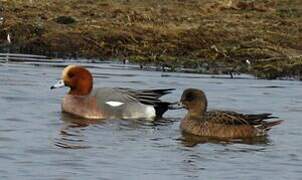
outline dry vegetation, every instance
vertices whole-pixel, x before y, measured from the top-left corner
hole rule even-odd
[[[214,72],[221,67],[231,67],[245,72],[249,72],[265,78],[275,78],[287,76],[295,76],[299,78],[302,68],[302,0],[148,0],[56,0],[52,1],[46,0],[0,0],[0,8],[4,21],[0,30],[0,43],[5,45],[7,32],[12,34],[13,50],[21,52],[44,54],[54,56],[75,57],[73,56],[104,58],[127,58],[135,62],[143,63],[166,64],[174,67],[178,66],[199,68],[201,72]],[[248,58],[252,62],[252,66],[248,69],[245,62]]]

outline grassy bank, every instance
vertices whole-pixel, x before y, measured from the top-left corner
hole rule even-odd
[[[12,37],[12,47],[15,51],[65,57],[111,58],[128,59],[134,62],[142,63],[165,64],[172,67],[180,66],[200,69],[201,72],[221,72],[231,70],[253,73],[259,77],[272,79],[287,76],[300,76],[302,69],[302,2],[298,0],[256,0],[252,1],[242,0],[190,0],[186,1],[176,0],[154,0],[150,1],[144,0],[67,0],[63,1],[57,0],[53,1],[43,0],[0,0],[2,8],[1,14],[4,18],[0,32],[0,44],[6,44],[6,34],[10,33]],[[251,61],[251,67],[247,67],[246,60]]]

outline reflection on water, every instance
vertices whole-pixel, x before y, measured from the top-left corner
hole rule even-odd
[[[55,145],[56,146],[61,148],[76,149],[90,148],[90,146],[84,144],[86,143],[84,138],[82,137],[85,137],[85,132],[86,128],[90,125],[96,125],[100,124],[104,122],[103,120],[97,120],[85,119],[75,116],[64,113],[61,114],[61,119],[63,122],[62,126],[59,131],[58,137],[56,138],[54,143]]]
[[[183,132],[182,133],[182,138],[180,139],[183,145],[189,147],[193,147],[199,144],[207,143],[224,144],[229,144],[236,143],[254,145],[261,145],[261,144],[265,145],[269,145],[270,141],[267,136],[258,137],[241,139],[221,139],[206,137],[202,137],[193,135]]]
[[[217,76],[207,75],[144,71],[139,70],[139,67],[132,65],[127,66],[107,63],[85,63],[83,60],[82,65],[88,66],[95,76],[95,86],[124,87],[140,89],[151,88],[177,88],[172,94],[163,97],[164,100],[174,102],[178,100],[183,90],[189,87],[200,88],[206,92],[209,102],[209,109],[220,109],[238,111],[244,113],[263,113],[270,112],[286,121],[270,131],[267,137],[239,140],[222,140],[203,138],[180,133],[179,123],[186,110],[176,110],[167,112],[164,118],[151,123],[141,120],[88,120],[61,113],[60,101],[68,89],[61,89],[50,92],[49,87],[59,78],[62,70],[69,63],[5,63],[0,66],[0,104],[2,125],[0,127],[0,178],[5,179],[156,179],[246,179],[299,179],[302,174],[301,168],[302,164],[301,117],[302,106],[301,81],[276,81],[256,80],[252,77],[244,75],[236,79],[231,79],[227,76]]]
[[[153,122],[147,121],[143,119],[133,119],[129,120],[115,119],[107,119],[109,120],[103,119],[99,120],[91,119],[86,119],[65,113],[61,113],[61,120],[64,122],[57,138],[56,137],[54,142],[55,146],[62,148],[79,149],[86,148],[90,148],[90,146],[84,144],[86,143],[84,137],[83,139],[87,127],[89,129],[91,126],[98,127],[105,123],[112,123],[117,124],[121,131],[126,130],[132,130],[146,128],[151,128],[155,129],[159,126],[165,126],[174,122],[180,119],[166,118],[160,118]],[[160,140],[160,138],[155,138],[151,140],[157,141],[155,140]]]

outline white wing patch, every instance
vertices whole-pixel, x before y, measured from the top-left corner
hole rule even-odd
[[[124,103],[117,101],[108,101],[105,103],[113,107],[117,107],[123,105]]]

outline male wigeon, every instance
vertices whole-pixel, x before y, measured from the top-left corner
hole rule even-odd
[[[270,113],[256,114],[242,114],[230,111],[207,111],[207,99],[205,94],[202,90],[190,88],[185,90],[182,94],[180,102],[188,111],[185,117],[181,122],[180,127],[183,132],[199,136],[218,138],[224,138],[228,139],[239,138],[250,138],[258,136],[263,136],[274,126],[280,124],[283,120],[269,121],[264,120],[273,118]]]
[[[141,119],[153,120],[158,117],[160,117],[168,110],[170,103],[159,100],[160,97],[171,92],[173,89],[136,90],[123,88],[111,88],[107,87],[101,88],[93,88],[93,78],[91,73],[84,67],[75,65],[70,65],[63,69],[61,79],[55,85],[51,86],[51,89],[67,86],[71,89],[68,94],[63,98],[62,105],[62,111],[85,118],[92,119],[106,119],[110,118],[129,119]]]

